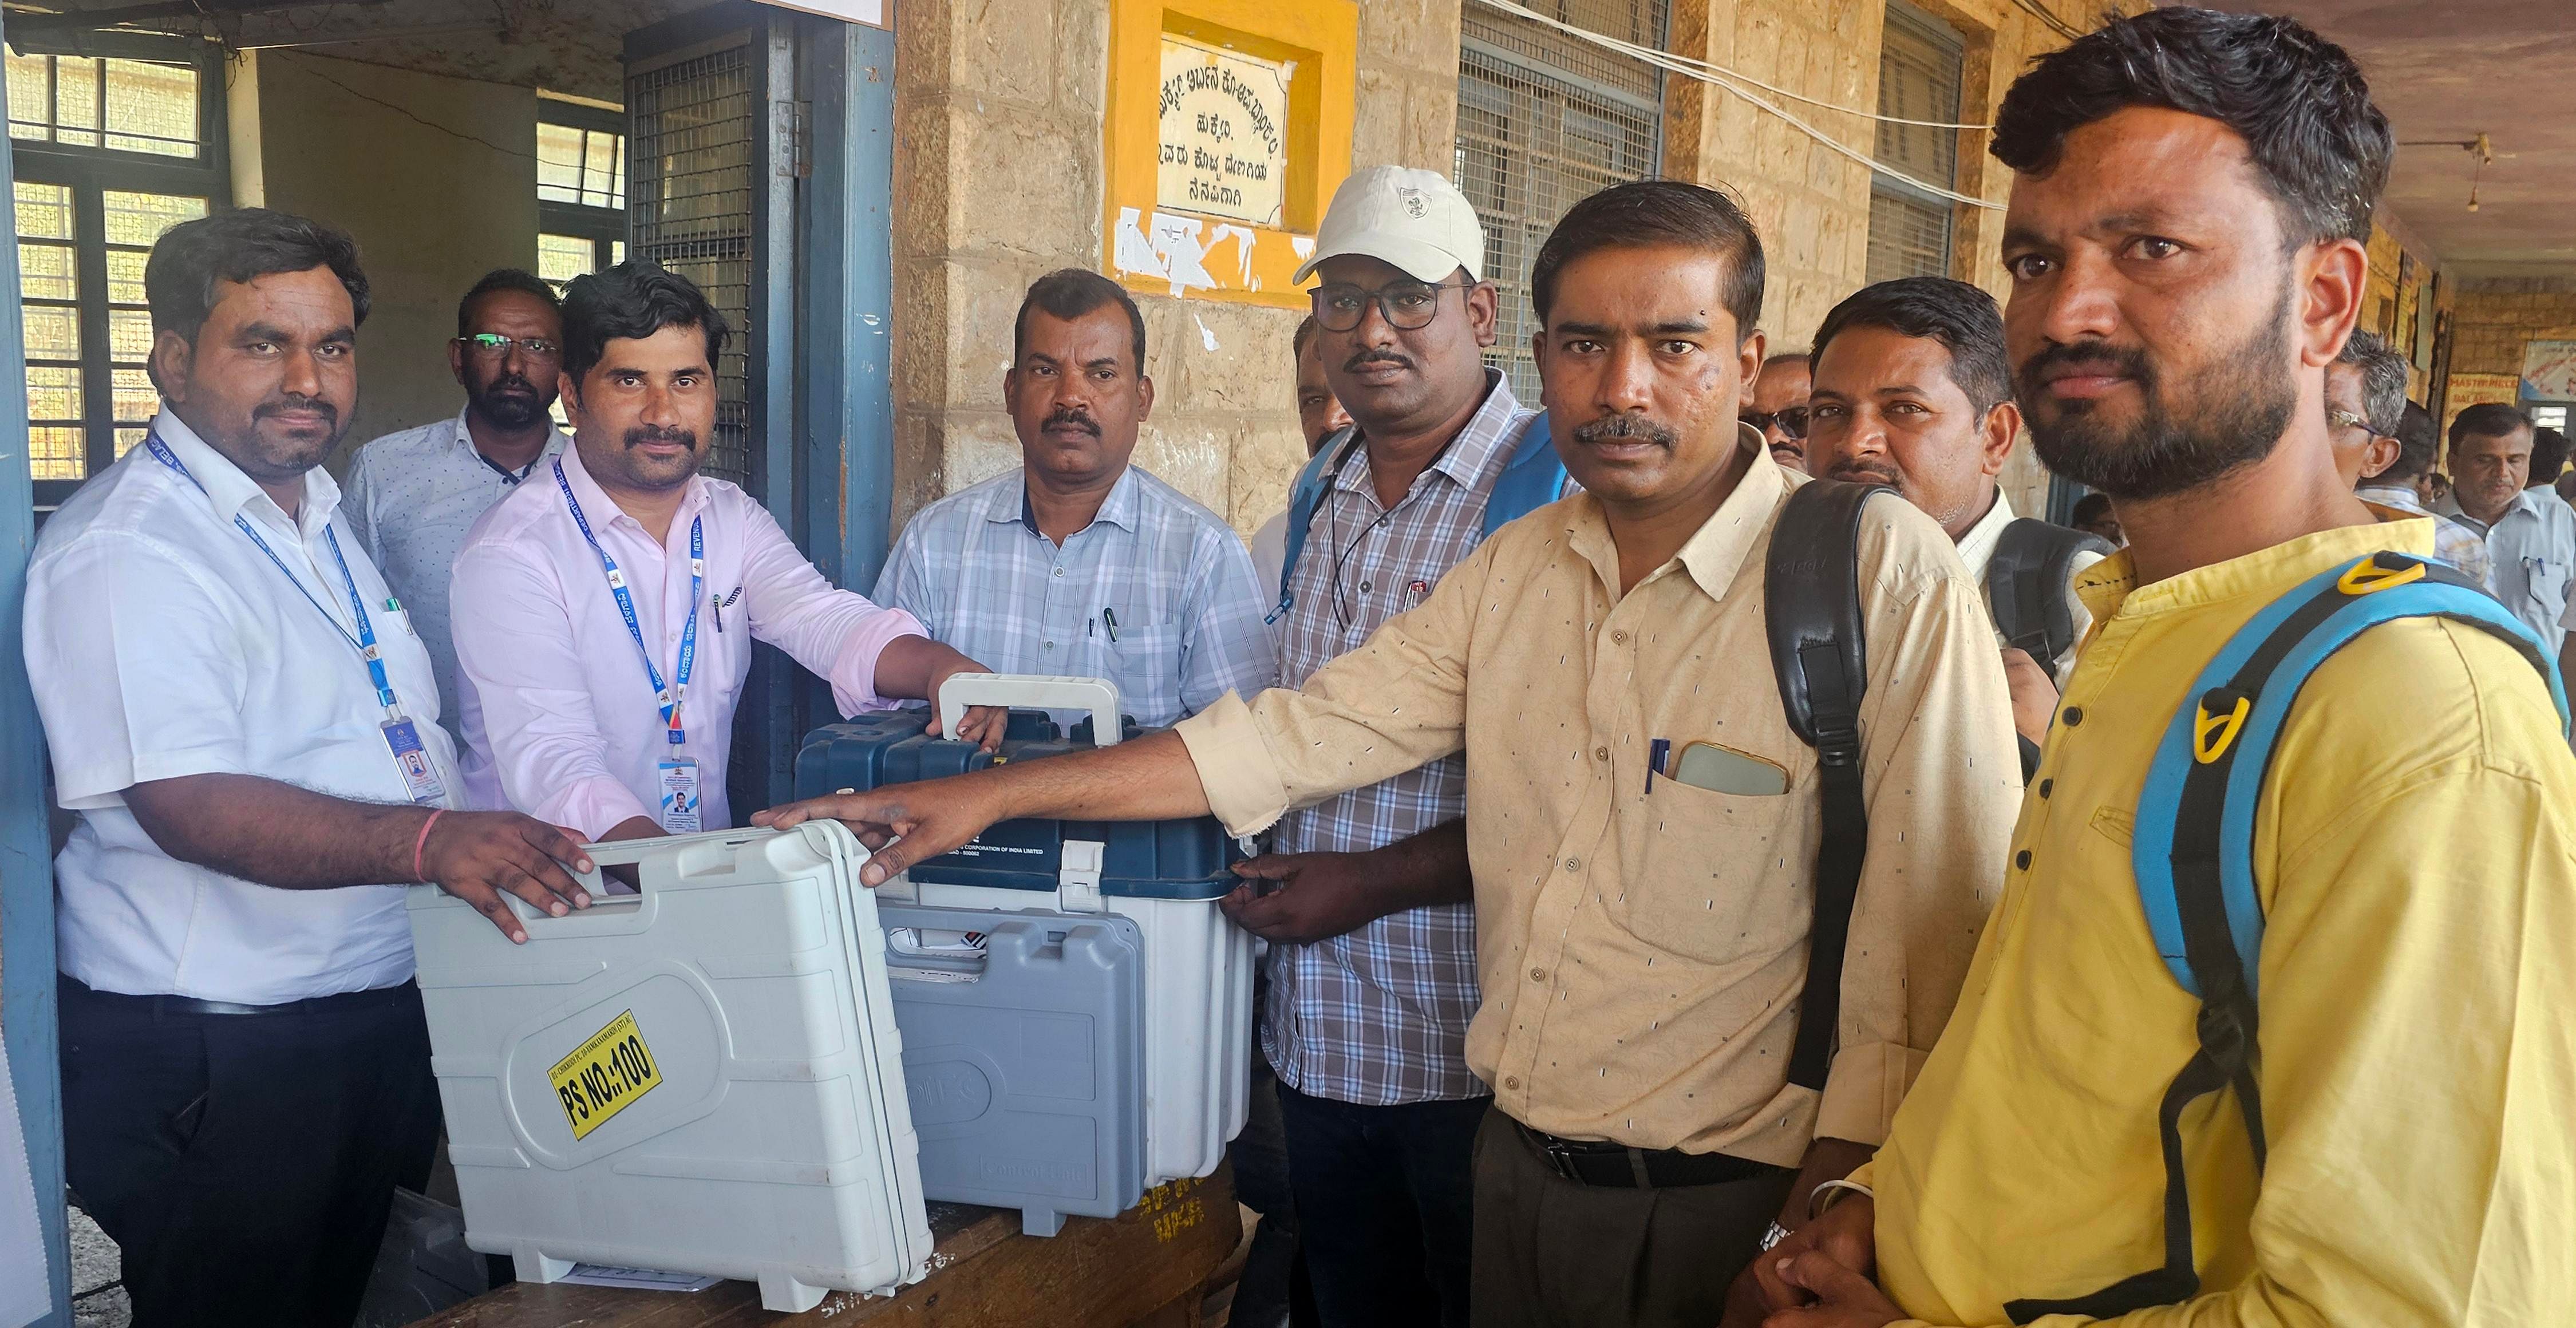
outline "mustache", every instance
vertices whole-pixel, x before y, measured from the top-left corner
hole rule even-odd
[[[263,403],[252,411],[254,420],[270,418],[291,411],[321,414],[326,423],[337,423],[338,411],[335,405],[324,399],[287,394],[281,398]]]
[[[2045,384],[2042,375],[2050,369],[2062,367],[2088,369],[2134,379],[2144,388],[2153,388],[2156,380],[2155,370],[2141,347],[2115,345],[2107,341],[2089,340],[2051,346],[2024,361],[2016,373],[2017,384],[2025,398],[2036,395]]]
[[[1373,363],[1383,363],[1409,369],[1417,367],[1412,360],[1390,349],[1384,348],[1372,348],[1356,354],[1346,362],[1345,371],[1355,373],[1365,365]]]
[[[1898,482],[1898,474],[1892,467],[1862,463],[1838,463],[1828,469],[1828,478],[1847,481],[1880,483],[1895,487]]]
[[[697,449],[697,435],[691,430],[653,426],[637,426],[628,430],[624,436],[624,445],[630,449],[653,444],[677,444],[693,452]]]
[[[1101,435],[1101,428],[1086,412],[1070,408],[1059,408],[1052,411],[1041,424],[1041,431],[1062,427],[1078,429],[1096,438]]]
[[[487,395],[496,395],[506,392],[517,392],[535,396],[538,388],[523,376],[513,373],[496,380],[485,390]]]
[[[1669,448],[1679,440],[1677,430],[1645,416],[1629,414],[1615,414],[1580,425],[1571,432],[1575,440],[1587,444],[1616,439],[1625,440],[1642,440]]]

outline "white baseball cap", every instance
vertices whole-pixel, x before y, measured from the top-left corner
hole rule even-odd
[[[1359,254],[1380,259],[1426,283],[1440,283],[1462,267],[1473,281],[1483,280],[1484,234],[1471,205],[1447,178],[1434,171],[1379,165],[1353,173],[1340,185],[1320,226],[1313,255],[1297,268],[1292,280],[1303,283],[1324,259]]]

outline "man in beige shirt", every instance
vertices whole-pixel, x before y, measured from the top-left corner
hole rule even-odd
[[[1143,820],[1215,813],[1235,832],[1256,831],[1286,811],[1464,749],[1483,1002],[1470,1028],[1467,1059],[1498,1095],[1477,1146],[1474,1317],[1479,1324],[1708,1324],[1771,1220],[1803,1221],[1807,1190],[1866,1159],[1947,1017],[2002,871],[2020,790],[2007,692],[1978,593],[1941,528],[1906,503],[1869,504],[1856,549],[1869,671],[1860,720],[1870,839],[1846,952],[1836,1051],[1822,1094],[1789,1084],[1821,823],[1817,763],[1784,718],[1765,641],[1763,568],[1772,526],[1794,484],[1735,414],[1762,361],[1760,247],[1747,221],[1719,193],[1682,183],[1617,186],[1575,206],[1541,250],[1533,271],[1537,357],[1560,455],[1585,491],[1500,530],[1453,570],[1426,599],[1295,690],[1222,700],[1165,736],[946,780],[807,802],[754,818],[769,825],[837,815],[882,849],[862,873],[871,885],[1010,816]],[[1784,793],[1727,795],[1648,773],[1657,742],[1722,745],[1740,762],[1778,768]]]

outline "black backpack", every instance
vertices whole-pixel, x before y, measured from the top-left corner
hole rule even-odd
[[[2065,598],[2075,556],[2087,550],[2107,557],[2116,550],[2107,541],[2088,533],[2026,517],[2011,521],[2002,532],[1986,574],[1985,597],[1998,630],[2010,644],[2027,652],[2058,685],[2055,661],[2076,643],[2076,630]]]
[[[1856,542],[1865,505],[1874,495],[1897,493],[1883,485],[1814,480],[1792,492],[1784,505],[1769,544],[1765,568],[1766,624],[1770,653],[1787,721],[1793,732],[1818,753],[1823,828],[1816,860],[1809,963],[1801,998],[1799,1026],[1787,1070],[1787,1082],[1821,1092],[1826,1081],[1838,1020],[1841,977],[1850,920],[1866,849],[1867,811],[1863,796],[1858,711],[1866,685],[1864,626],[1859,594]]]

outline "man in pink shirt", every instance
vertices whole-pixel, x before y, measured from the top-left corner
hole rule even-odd
[[[833,586],[797,550],[764,507],[733,484],[699,475],[715,428],[719,392],[714,367],[729,328],[694,284],[643,259],[572,281],[565,298],[561,399],[574,426],[574,446],[489,510],[470,530],[455,565],[451,592],[469,796],[478,807],[513,807],[598,841],[730,827],[725,778],[734,713],[756,639],[774,645],[829,682],[845,715],[933,696],[947,676],[983,667],[928,637],[914,618]],[[977,709],[961,725],[961,736],[993,745],[1001,736],[1001,714]]]

